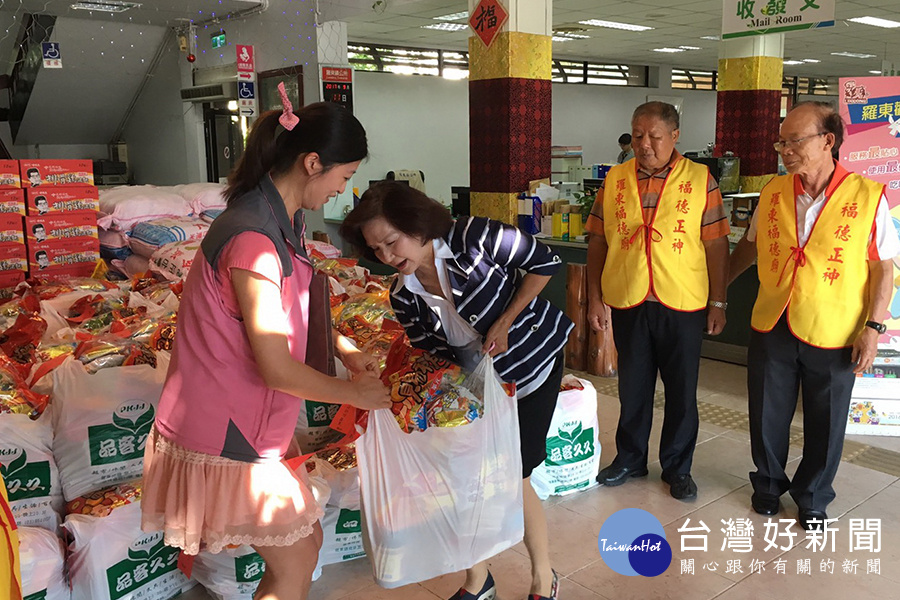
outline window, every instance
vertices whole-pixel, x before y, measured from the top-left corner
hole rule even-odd
[[[670,87],[680,89],[711,90],[716,90],[717,86],[717,71],[711,71],[691,70],[679,69],[672,69],[672,83]]]
[[[468,57],[466,52],[391,46],[350,43],[348,47],[349,63],[357,70],[387,72],[410,75],[423,75],[442,76],[454,79],[460,79],[468,77]]]
[[[577,83],[599,85],[638,86],[646,86],[648,77],[648,67],[616,64],[605,64],[586,61],[577,61],[554,59],[553,65],[552,81],[558,83]]]

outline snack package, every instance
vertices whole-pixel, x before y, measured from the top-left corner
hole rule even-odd
[[[45,409],[49,400],[48,396],[33,392],[26,383],[19,370],[19,365],[15,363],[4,354],[0,353],[0,417],[5,413],[24,415],[36,420]]]
[[[404,339],[398,338],[392,345],[388,353],[381,379],[390,390],[393,404],[391,409],[404,432],[423,431],[429,427],[454,427],[470,423],[483,414],[483,401],[468,388],[468,375],[461,367],[427,352],[407,345]]]
[[[0,334],[0,348],[14,363],[23,379],[27,378],[36,359],[36,350],[48,326],[47,322],[36,313],[20,313],[14,324]]]
[[[156,352],[147,344],[130,339],[124,339],[113,334],[107,334],[94,337],[80,343],[75,349],[74,357],[84,364],[88,373],[95,373],[102,368],[117,367],[147,364],[156,369],[157,364]]]

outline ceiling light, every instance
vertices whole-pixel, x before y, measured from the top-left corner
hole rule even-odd
[[[802,59],[803,62],[808,63],[820,63],[821,61],[817,59]]]
[[[552,41],[557,42],[564,42],[573,41],[573,38],[564,36],[552,36]]]
[[[468,18],[469,14],[467,11],[444,15],[442,16],[431,17],[435,20],[448,21],[454,21]]]
[[[650,27],[610,21],[591,19],[592,20],[579,21],[580,24],[585,25],[632,31],[644,31],[654,29]]]
[[[121,13],[133,8],[141,7],[141,3],[119,1],[115,0],[104,0],[93,2],[77,2],[71,5],[71,8],[77,10],[84,10],[105,12],[114,13]]]
[[[684,52],[685,50],[681,48],[677,48],[663,47],[664,48],[659,48],[653,49],[654,52],[669,53],[673,53]]]
[[[557,36],[567,37],[573,39],[590,39],[590,36],[578,33],[574,33],[563,31],[554,31],[552,35]]]
[[[881,75],[882,73],[881,71],[877,70],[870,70],[869,73],[872,74]]]
[[[686,50],[700,50],[703,48],[692,46],[687,46],[683,45],[678,47],[681,49]]]
[[[720,37],[716,35],[710,35],[708,36],[703,36],[699,39],[718,41],[720,40]]]
[[[422,26],[422,28],[437,30],[448,31],[458,31],[463,30],[468,28],[467,24],[454,23],[446,22],[431,24]]]
[[[900,27],[900,22],[868,16],[860,17],[848,19],[849,21],[862,24],[885,28],[895,28]]]
[[[864,59],[871,58],[876,58],[876,55],[872,54],[867,54],[847,52],[834,52],[830,55],[836,56],[856,58]]]
[[[784,60],[783,63],[785,65],[800,65],[804,64],[803,61],[793,60]]]

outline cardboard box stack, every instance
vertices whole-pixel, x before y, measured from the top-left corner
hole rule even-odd
[[[13,287],[25,279],[28,266],[25,241],[23,233],[22,219],[26,212],[24,191],[21,187],[21,182],[18,160],[0,160],[0,288]]]
[[[100,257],[97,221],[99,202],[98,191],[94,184],[91,160],[21,160],[19,165],[22,185],[24,186],[26,213],[24,231],[26,238],[28,264],[32,274],[80,276],[91,276]]]

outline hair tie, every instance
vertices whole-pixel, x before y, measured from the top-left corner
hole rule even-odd
[[[286,130],[291,131],[299,123],[300,119],[294,114],[292,105],[288,97],[285,87],[284,82],[280,82],[277,87],[282,101],[283,111],[279,118],[279,122]]]

